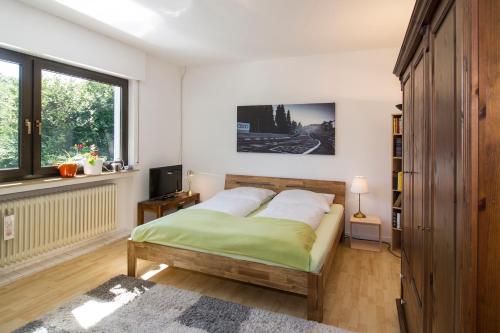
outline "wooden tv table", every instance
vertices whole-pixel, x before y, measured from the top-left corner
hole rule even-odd
[[[180,192],[175,197],[166,199],[146,200],[138,203],[137,214],[137,225],[141,225],[144,224],[144,211],[152,211],[156,214],[156,218],[162,217],[165,211],[176,209],[174,210],[182,209],[186,205],[191,203],[196,204],[200,202],[200,193],[193,193],[189,196],[187,192]]]

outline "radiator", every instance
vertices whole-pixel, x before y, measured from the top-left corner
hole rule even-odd
[[[2,267],[28,259],[55,249],[96,237],[106,232],[116,228],[116,184],[106,184],[96,187],[64,191],[38,196],[0,202],[0,256],[0,267]],[[15,235],[14,239],[4,240],[3,226],[4,222],[4,215],[15,215],[14,231]]]

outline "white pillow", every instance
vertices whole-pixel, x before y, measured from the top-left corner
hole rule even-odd
[[[281,203],[297,204],[308,205],[320,208],[324,212],[326,213],[330,211],[330,204],[327,198],[322,194],[305,190],[295,189],[293,190],[289,190],[283,191],[274,197],[269,204],[269,206]]]
[[[227,196],[235,197],[246,198],[258,201],[261,204],[267,201],[277,193],[268,189],[252,187],[238,187],[231,189],[222,191],[216,195],[221,196],[229,197]]]
[[[327,200],[330,205],[334,203],[333,202],[335,198],[335,194],[321,193],[321,195],[323,195]]]
[[[192,206],[187,209],[206,209],[225,213],[236,216],[242,217],[246,216],[257,209],[261,205],[259,201],[243,197],[229,196],[225,196],[215,195],[215,196],[201,203]]]
[[[315,206],[280,202],[268,207],[262,211],[255,215],[255,217],[265,217],[285,219],[297,221],[310,225],[313,230],[316,230],[320,224],[324,214],[323,210],[320,208]]]

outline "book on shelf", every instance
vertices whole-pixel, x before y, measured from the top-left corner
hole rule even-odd
[[[395,137],[394,140],[394,156],[397,157],[402,157],[403,147],[402,141],[402,137]]]
[[[392,215],[392,224],[393,228],[401,229],[401,212],[397,212],[395,210]]]
[[[402,120],[402,116],[394,116],[393,119],[393,134],[401,134],[402,132],[402,127],[403,125]]]
[[[397,172],[394,172],[393,175],[393,183],[392,181],[393,186],[393,190],[396,191],[402,192],[403,188],[403,172],[401,171]]]

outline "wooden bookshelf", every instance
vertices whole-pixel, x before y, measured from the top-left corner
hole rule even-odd
[[[400,225],[394,225],[394,220],[397,219],[397,215],[399,214],[399,221],[401,221],[402,215],[402,175],[397,173],[402,172],[402,156],[403,138],[402,134],[403,130],[403,117],[401,113],[391,115],[392,129],[392,155],[391,184],[392,195],[391,200],[392,200],[391,205],[391,223],[392,227],[391,250],[400,252],[401,248],[401,230]]]

